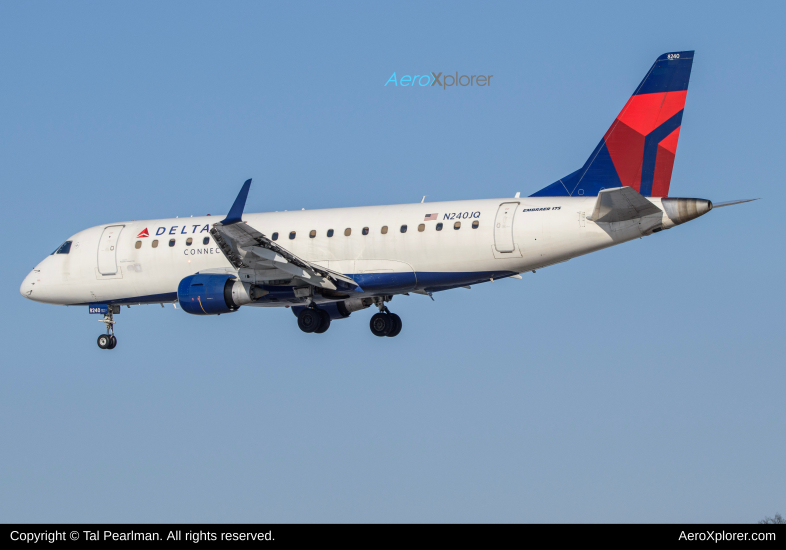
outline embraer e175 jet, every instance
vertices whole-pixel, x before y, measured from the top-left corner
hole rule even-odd
[[[325,333],[333,321],[349,317],[352,313],[374,306],[379,310],[369,320],[373,335],[395,337],[402,329],[402,320],[386,306],[396,294],[425,294],[512,277],[674,227],[710,212],[714,203],[705,199],[669,197],[669,189],[693,59],[693,51],[667,53],[658,58],[582,167],[530,196],[462,201],[249,214],[243,212],[251,181],[245,181],[228,215],[216,223],[214,216],[108,223],[75,234],[30,272],[19,289],[24,298],[44,303],[88,307],[90,313],[102,314],[107,333],[99,335],[98,346],[103,349],[115,348],[114,317],[123,305],[179,303],[182,310],[192,315],[218,315],[236,311],[242,306],[292,308],[302,332]],[[716,207],[747,201],[733,201]]]

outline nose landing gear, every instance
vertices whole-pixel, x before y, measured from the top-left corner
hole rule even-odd
[[[116,346],[117,340],[115,336],[107,334],[107,335],[102,334],[98,338],[97,342],[99,347],[102,349],[112,349]]]
[[[115,307],[119,310],[119,306],[113,306],[109,306],[108,312],[104,314],[104,318],[98,321],[106,324],[107,333],[99,336],[97,342],[100,349],[114,349],[117,344],[117,340],[113,332],[113,326],[115,322],[113,319],[113,312]]]

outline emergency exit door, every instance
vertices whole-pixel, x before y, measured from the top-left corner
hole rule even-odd
[[[98,249],[98,271],[103,275],[113,275],[117,273],[117,264],[116,255],[119,236],[124,226],[123,225],[107,226],[103,232],[100,239]]]
[[[513,224],[515,215],[519,202],[511,202],[509,203],[502,203],[499,207],[495,221],[494,231],[495,247],[498,252],[507,253],[515,252],[515,245],[513,231]]]

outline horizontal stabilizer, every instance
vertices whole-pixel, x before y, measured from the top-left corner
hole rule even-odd
[[[757,199],[748,199],[732,201],[729,201],[721,203],[713,203],[713,208],[718,208],[728,206],[750,202],[757,200],[759,200],[759,198],[755,198]]]
[[[592,215],[587,217],[590,221],[606,223],[626,221],[650,215],[662,213],[661,209],[656,206],[631,187],[620,187],[616,188],[601,190],[598,195]]]

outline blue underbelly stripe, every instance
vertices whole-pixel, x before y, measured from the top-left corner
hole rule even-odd
[[[348,276],[357,282],[367,295],[371,293],[401,293],[416,290],[422,290],[433,292],[487,282],[491,279],[498,279],[508,277],[517,273],[510,271],[483,271],[479,272],[395,272],[352,274]],[[151,304],[177,301],[177,292],[105,300],[71,305],[112,304]],[[288,287],[275,287],[288,294]],[[361,293],[348,292],[354,295],[362,296]]]

